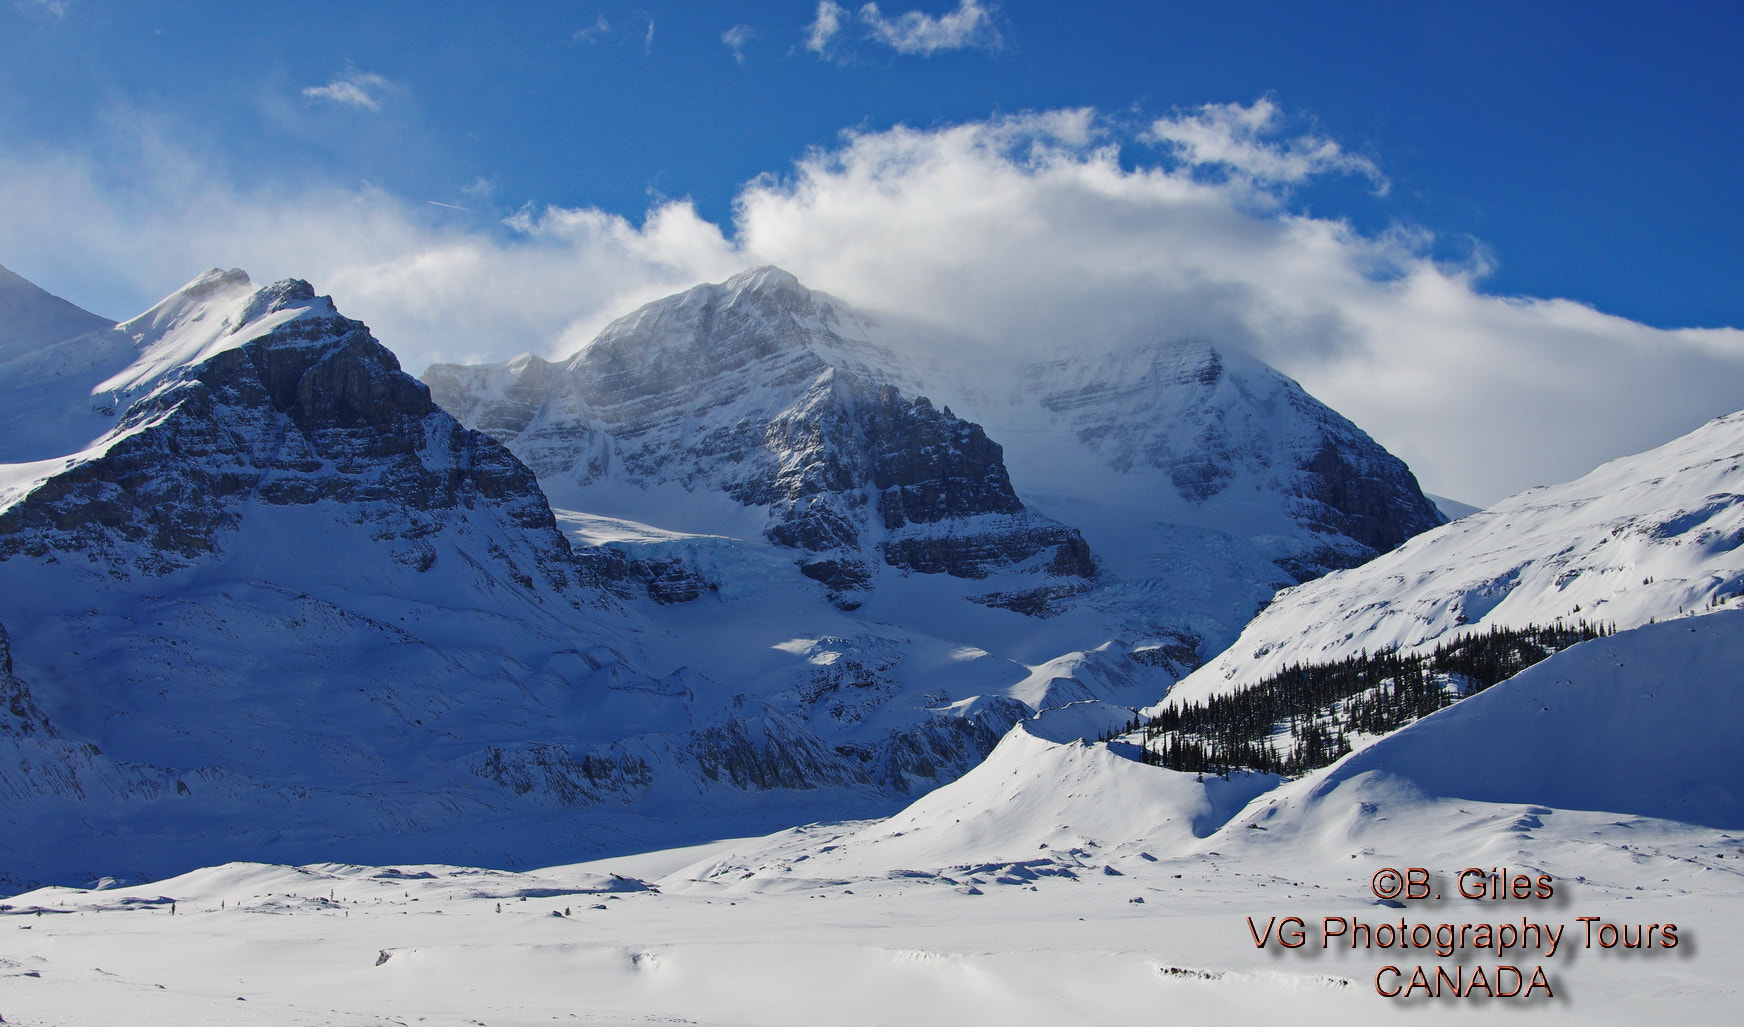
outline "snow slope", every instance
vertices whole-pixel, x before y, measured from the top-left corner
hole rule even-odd
[[[1401,782],[1427,796],[1616,813],[1673,820],[1738,831],[1744,828],[1744,734],[1744,611],[1728,611],[1651,625],[1577,645],[1530,668],[1515,677],[1389,735],[1292,788],[1302,806],[1337,806],[1336,793],[1360,791],[1365,778]]]
[[[136,351],[131,341],[110,322],[47,293],[0,266],[0,464],[39,460],[69,452],[107,429],[102,410],[109,405],[106,398],[92,394],[95,372],[100,377],[129,363]],[[82,422],[69,432],[67,420]]]
[[[1649,818],[1744,833],[1744,793],[1736,769],[1744,759],[1744,610],[1702,617],[1648,626],[1574,646],[1477,695],[1378,740],[1330,767],[1293,781],[1256,774],[1201,778],[1139,763],[1131,744],[1047,741],[1086,734],[1081,725],[1050,732],[1049,719],[1119,721],[1091,703],[1048,712],[1014,730],[981,766],[886,819],[862,825],[805,828],[687,871],[694,878],[751,887],[753,882],[868,880],[894,874],[972,876],[962,868],[1024,866],[1030,874],[1087,874],[1143,853],[1183,856],[1250,842],[1260,828],[1273,850],[1300,844],[1342,859],[1351,841],[1376,832],[1408,845],[1410,832],[1382,826],[1390,817],[1429,821],[1476,804],[1590,812],[1600,817]]]
[[[1229,782],[1145,766],[1095,743],[1046,741],[1025,724],[1009,733],[986,760],[959,779],[927,794],[894,816],[860,825],[822,825],[797,829],[758,843],[751,851],[714,856],[684,871],[683,876],[737,890],[794,889],[894,877],[939,877],[954,886],[969,887],[1046,876],[1066,877],[1102,874],[1109,861],[1138,860],[1140,851],[1184,852],[1215,831],[1255,796],[1278,784],[1274,776],[1239,775]]]
[[[1171,695],[1191,700],[1258,680],[1293,662],[1318,662],[1390,647],[1410,648],[1495,625],[1512,627],[1578,620],[1626,627],[1722,607],[1744,595],[1744,416],[1743,412],[1720,418],[1655,450],[1612,461],[1574,482],[1530,490],[1420,536],[1366,565],[1281,592],[1225,652],[1177,686]]]
[[[0,365],[46,342],[54,343],[113,327],[113,322],[84,310],[67,301],[48,293],[0,265]]]

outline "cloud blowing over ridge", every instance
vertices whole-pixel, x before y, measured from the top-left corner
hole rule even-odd
[[[1477,502],[1579,474],[1601,460],[1651,446],[1744,403],[1744,330],[1658,330],[1567,301],[1485,295],[1482,265],[1448,266],[1433,261],[1421,229],[1364,234],[1343,221],[1293,212],[1290,192],[1314,176],[1353,175],[1381,193],[1384,169],[1317,134],[1287,131],[1275,105],[1209,105],[1132,125],[1088,109],[1033,113],[929,129],[860,130],[740,189],[731,225],[711,224],[684,200],[660,203],[638,222],[597,209],[529,206],[488,217],[464,216],[370,188],[241,184],[144,131],[125,180],[80,155],[0,152],[0,261],[27,275],[46,267],[71,280],[77,265],[108,281],[108,295],[65,297],[119,318],[137,311],[107,307],[125,296],[140,308],[209,265],[244,266],[259,280],[302,276],[365,322],[416,372],[432,360],[500,359],[522,351],[569,352],[634,305],[753,264],[773,263],[854,304],[932,322],[947,332],[1032,355],[1191,335],[1247,348],[1292,376],[1409,461],[1429,490]]]

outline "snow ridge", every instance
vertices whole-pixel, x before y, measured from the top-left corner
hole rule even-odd
[[[1725,608],[1744,598],[1744,411],[1719,418],[1654,450],[1612,461],[1571,483],[1532,489],[1410,540],[1373,562],[1283,592],[1246,629],[1231,648],[1178,686],[1176,696],[1194,700],[1265,678],[1291,662],[1323,662],[1387,648],[1422,649],[1441,639],[1497,626],[1518,627],[1584,620],[1628,629],[1659,620]]]

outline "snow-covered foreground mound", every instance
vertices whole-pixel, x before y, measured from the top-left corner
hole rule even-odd
[[[1254,797],[1278,783],[1277,777],[1240,774],[1230,781],[1160,770],[1123,757],[1105,746],[1076,741],[1063,744],[1043,740],[1028,723],[1012,731],[987,759],[964,777],[925,796],[894,817],[847,827],[804,827],[761,841],[751,851],[713,857],[687,871],[693,878],[734,891],[788,890],[877,879],[930,879],[973,893],[981,884],[1032,881],[1038,877],[1119,876],[1110,861],[1152,861],[1152,851],[1183,852],[1218,829]]]
[[[1308,796],[1318,800],[1365,776],[1401,778],[1427,795],[1634,814],[1744,830],[1744,736],[1744,610],[1650,626],[1578,645],[1497,686],[1386,737],[1343,761],[1314,782]]]

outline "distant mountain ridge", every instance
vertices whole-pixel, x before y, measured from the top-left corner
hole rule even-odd
[[[48,293],[5,267],[0,265],[0,365],[46,342],[53,343],[110,327],[113,322]]]

